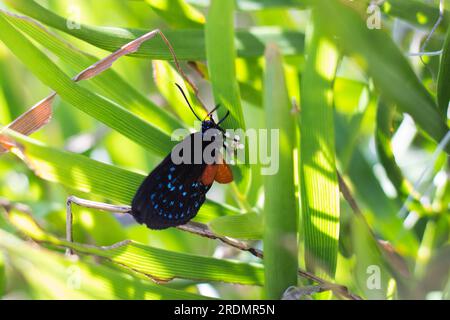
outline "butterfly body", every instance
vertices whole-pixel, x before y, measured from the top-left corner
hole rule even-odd
[[[190,158],[182,163],[175,162],[171,152],[147,177],[140,186],[133,200],[131,213],[138,223],[144,224],[151,229],[164,229],[184,224],[195,216],[206,199],[206,195],[215,180],[221,183],[230,183],[233,179],[231,170],[223,161],[217,150],[213,152],[213,161],[207,161],[202,157],[197,161],[199,152],[203,151],[214,142],[216,138],[225,131],[212,120],[204,120],[202,124],[201,132],[193,133],[184,139],[179,145],[190,148]],[[211,128],[215,132],[211,140],[203,138]],[[200,147],[195,144],[200,141]]]

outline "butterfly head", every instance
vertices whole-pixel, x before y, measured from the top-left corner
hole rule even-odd
[[[212,115],[220,106],[219,103],[213,110],[209,112],[207,116],[202,122],[202,133],[204,133],[208,130],[210,129],[214,129],[218,130],[223,133],[225,133],[225,130],[219,125],[229,116],[230,112],[228,110],[226,114],[226,115],[216,123]]]
[[[204,133],[210,129],[216,129],[221,131],[222,132],[225,130],[219,126],[212,118],[207,120],[202,121],[202,133]]]

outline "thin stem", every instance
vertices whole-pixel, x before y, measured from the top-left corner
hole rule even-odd
[[[420,52],[416,53],[409,53],[406,55],[411,56],[419,56],[421,59],[423,64],[424,63],[425,64],[423,60],[422,60],[422,56],[432,56],[441,55],[443,52],[443,50],[436,51],[430,52],[425,52],[425,50],[431,38],[441,23],[444,17],[445,10],[444,5],[445,0],[440,0],[439,7],[439,15],[437,20],[424,42],[420,48]]]
[[[420,56],[438,56],[442,54],[443,52],[442,48],[441,50],[437,51],[425,52],[411,53],[406,54],[411,57]]]

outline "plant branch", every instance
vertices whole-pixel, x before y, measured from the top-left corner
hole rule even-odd
[[[247,243],[233,238],[218,235],[212,232],[207,225],[196,222],[189,222],[176,228],[182,231],[187,232],[203,237],[215,240],[218,240],[225,244],[242,251],[246,251],[258,258],[263,259],[264,255],[263,251],[253,247]],[[339,297],[343,297],[352,300],[361,300],[363,299],[359,296],[350,292],[347,287],[329,282],[305,270],[299,269],[297,274],[302,277],[318,283],[322,287],[331,290]],[[108,204],[81,199],[72,196],[68,199],[70,203],[74,203],[78,205],[82,205],[86,207],[111,212],[129,213],[131,210],[131,206],[116,206]],[[13,203],[6,199],[0,198],[0,207],[4,207],[7,211],[13,208],[30,214],[30,209],[25,205]]]

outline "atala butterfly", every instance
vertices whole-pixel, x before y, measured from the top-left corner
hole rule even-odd
[[[225,162],[219,151],[214,148],[212,152],[212,161],[204,158],[203,153],[213,143],[219,141],[225,146],[224,139],[226,135],[225,130],[219,125],[228,117],[229,111],[217,124],[211,116],[218,106],[209,113],[205,119],[200,119],[191,106],[181,87],[177,85],[192,112],[202,123],[200,132],[190,134],[181,142],[174,149],[183,144],[190,146],[187,151],[191,151],[187,161],[179,163],[173,159],[173,150],[144,180],[133,198],[131,213],[138,223],[144,224],[151,229],[164,229],[185,224],[195,216],[204,202],[207,193],[215,180],[220,183],[229,183],[233,181],[233,176],[230,168]],[[204,137],[211,131],[215,132],[209,140]],[[187,149],[183,149],[181,155],[186,160],[187,154],[183,154]]]

